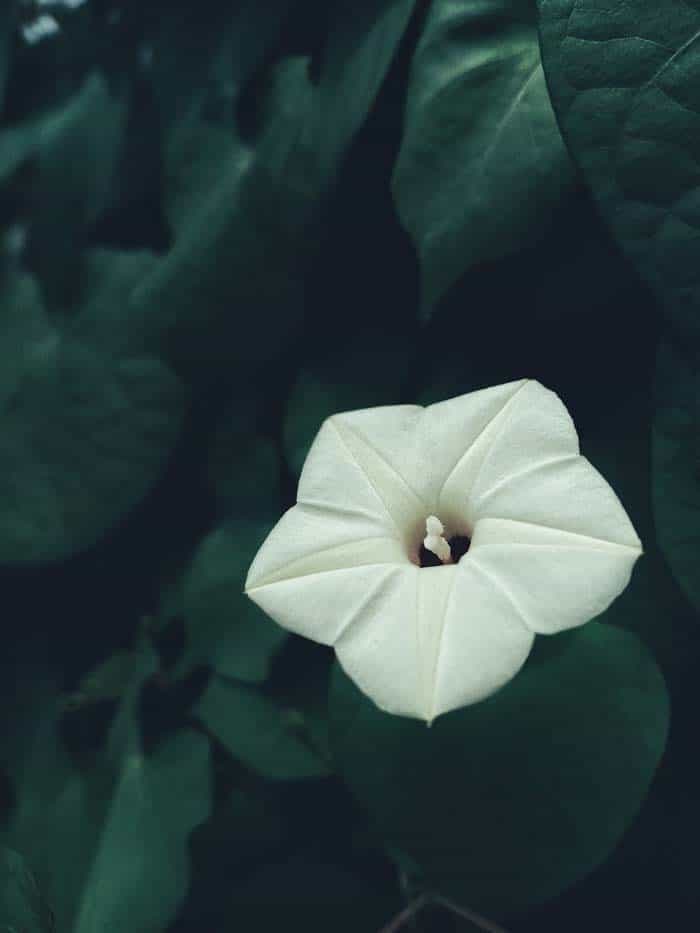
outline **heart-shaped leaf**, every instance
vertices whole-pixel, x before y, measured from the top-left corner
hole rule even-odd
[[[595,868],[609,854],[640,807],[665,744],[668,722],[668,701],[662,676],[649,655],[633,634],[593,622],[564,634],[538,639],[536,651],[521,673],[491,698],[438,719],[431,727],[380,712],[337,667],[331,690],[331,734],[339,771],[361,803],[368,808],[389,842],[410,857],[422,871],[424,884],[468,906],[496,914],[550,898]]]
[[[154,482],[179,433],[184,397],[178,381],[162,363],[152,358],[117,358],[57,330],[46,317],[31,279],[9,279],[0,315],[0,351],[4,365],[0,383],[0,562],[21,563],[59,559],[91,545],[141,499]]]
[[[700,237],[700,166],[697,159],[700,152],[700,43],[700,10],[696,3],[679,3],[675,0],[634,0],[609,7],[596,0],[539,0],[542,53],[547,79],[564,138],[594,192],[602,212],[641,275],[655,288],[677,328],[697,339],[700,335],[700,267],[696,260]]]

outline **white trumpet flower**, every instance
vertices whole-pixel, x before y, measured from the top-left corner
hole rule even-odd
[[[430,406],[387,406],[333,415],[324,422],[309,452],[300,478],[297,504],[281,518],[259,550],[248,572],[246,593],[282,627],[335,648],[341,666],[367,696],[387,712],[431,721],[438,715],[485,698],[511,680],[526,660],[536,635],[549,635],[583,624],[606,609],[625,587],[642,547],[627,514],[610,486],[580,453],[576,430],[560,398],[534,380],[523,380],[474,392]]]

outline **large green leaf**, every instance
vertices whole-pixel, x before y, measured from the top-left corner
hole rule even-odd
[[[211,732],[226,748],[233,757],[264,777],[274,779],[294,779],[322,777],[330,773],[329,765],[312,745],[300,714],[292,709],[286,709],[255,689],[215,675],[198,705],[196,714]]]
[[[542,52],[547,79],[564,138],[592,188],[601,209],[642,276],[655,288],[677,328],[694,337],[700,336],[700,267],[696,260],[700,239],[700,94],[697,76],[700,72],[700,9],[696,1],[681,4],[678,0],[633,0],[612,6],[598,0],[539,0]]]
[[[533,5],[529,0],[434,0],[412,65],[407,102],[404,137],[393,177],[394,196],[401,219],[416,244],[421,261],[424,312],[428,312],[463,272],[473,265],[523,247],[547,225],[563,191],[573,182],[574,173],[556,123],[542,71]]]
[[[10,826],[9,842],[25,853],[43,885],[56,918],[57,933],[123,933],[124,929],[145,933],[166,928],[186,891],[188,882],[187,839],[192,829],[207,817],[210,805],[209,744],[202,735],[186,730],[166,740],[149,756],[142,751],[137,713],[141,684],[156,670],[152,656],[144,651],[109,736],[107,748],[91,768],[78,770],[62,749],[55,706],[40,716],[31,755],[15,775],[18,800]]]
[[[656,391],[656,409],[652,435],[653,499],[659,542],[679,583],[696,608],[700,610],[700,359],[694,354],[667,343],[661,345],[657,358]]]
[[[142,498],[156,478],[178,435],[184,400],[179,383],[163,364],[152,358],[116,358],[58,331],[45,315],[32,280],[10,276],[6,281],[0,313],[0,353],[3,357],[0,387],[0,561],[10,564],[58,559],[92,544]]]
[[[630,633],[593,622],[571,632],[537,640],[536,650],[521,673],[491,698],[443,717],[431,727],[380,712],[337,667],[331,691],[332,738],[340,772],[360,801],[366,806],[389,841],[418,864],[427,885],[467,906],[497,913],[550,898],[599,865],[611,851],[639,809],[665,745],[668,722],[668,702],[662,676],[641,643]]]
[[[35,879],[21,855],[3,847],[0,851],[0,933],[53,933],[54,928],[51,912]]]

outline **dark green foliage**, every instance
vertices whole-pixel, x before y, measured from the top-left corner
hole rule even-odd
[[[393,843],[412,858],[430,886],[462,903],[501,912],[550,898],[597,866],[608,854],[638,810],[665,745],[668,722],[668,699],[660,672],[634,636],[595,622],[581,629],[538,641],[538,649],[520,674],[492,698],[441,718],[432,726],[383,714],[370,703],[337,667],[330,702],[333,746],[341,773]]]
[[[171,372],[158,359],[117,357],[76,339],[54,326],[42,306],[33,281],[11,274],[7,278],[0,327],[7,364],[3,370],[0,403],[0,558],[6,563],[42,561],[64,557],[93,543],[137,502],[153,483],[176,439],[183,407],[183,392]]]
[[[28,260],[36,273],[50,302],[65,307],[75,300],[74,285],[81,248],[88,230],[106,207],[116,167],[125,119],[125,103],[110,93],[104,80],[98,75],[91,75],[76,95],[53,121],[46,120],[40,123],[34,140],[37,154],[36,175],[32,190],[31,221],[27,251]]]
[[[565,139],[615,233],[645,279],[655,288],[675,328],[696,338],[700,335],[700,284],[695,258],[700,240],[698,231],[700,124],[698,92],[700,8],[696,2],[632,0],[611,9],[599,0],[539,0],[540,25],[545,73]]]
[[[0,929],[5,933],[51,933],[55,929],[52,916],[34,877],[19,854],[10,849],[3,848],[0,852]]]
[[[328,765],[303,734],[304,728],[303,718],[295,710],[286,710],[253,688],[215,676],[210,683],[195,712],[206,727],[224,746],[232,756],[263,777],[274,779],[296,779],[326,776],[329,772]]]
[[[59,33],[32,44],[20,32],[43,11],[23,0],[0,5],[0,579],[3,595],[0,693],[0,933],[215,933],[292,930],[377,933],[424,893],[488,914],[514,933],[644,932],[696,926],[697,730],[700,553],[697,216],[699,2],[576,0],[152,0],[88,0],[76,9],[55,4]],[[379,713],[338,669],[331,649],[290,635],[243,595],[247,570],[261,542],[295,497],[303,461],[323,419],[337,411],[388,404],[432,402],[527,375],[558,392],[574,416],[583,451],[617,491],[645,546],[628,589],[595,623],[551,639],[540,638],[522,673],[491,699],[438,719],[431,727]],[[445,933],[470,925],[443,903],[394,928]]]
[[[46,688],[41,709],[38,705],[24,723],[21,738],[24,754],[15,759],[16,799],[6,835],[9,844],[23,852],[43,885],[59,931],[121,930],[126,927],[144,932],[165,927],[182,899],[188,876],[185,842],[191,829],[207,817],[210,804],[209,752],[206,739],[190,730],[179,731],[147,755],[143,749],[137,717],[142,686],[155,670],[154,658],[145,645],[134,656],[132,667],[117,693],[124,693],[97,761],[81,766],[74,761],[63,743],[61,703]],[[29,693],[27,684],[17,684],[26,697]]]
[[[404,137],[394,173],[393,188],[399,214],[415,242],[421,261],[424,314],[429,314],[447,289],[472,265],[520,249],[524,237],[531,238],[547,225],[565,190],[573,185],[574,174],[554,117],[543,74],[532,5],[526,0],[488,0],[484,2],[437,0],[432,6],[413,62],[408,90]]]
[[[700,555],[700,361],[696,354],[675,349],[671,344],[662,344],[659,350],[655,386],[656,415],[652,435],[653,494],[654,511],[660,544],[683,590],[696,607],[700,607],[700,575],[697,568]]]

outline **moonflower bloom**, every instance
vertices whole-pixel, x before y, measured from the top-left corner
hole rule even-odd
[[[530,652],[535,635],[550,635],[582,624],[602,612],[625,588],[642,545],[612,488],[580,453],[576,429],[560,398],[534,380],[523,380],[470,393],[425,408],[405,405],[373,408],[333,415],[324,422],[310,450],[300,478],[297,504],[283,515],[257,553],[247,576],[246,593],[284,628],[334,647],[340,663],[361,690],[386,712],[432,721],[438,715],[487,697],[515,676]]]

